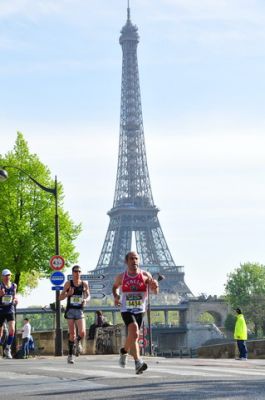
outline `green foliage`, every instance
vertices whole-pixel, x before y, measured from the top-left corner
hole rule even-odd
[[[152,325],[158,325],[158,326],[162,324],[164,324],[164,315],[163,311],[151,311],[151,321]]]
[[[13,280],[17,283],[19,292],[24,293],[37,286],[39,278],[50,276],[49,260],[55,253],[55,206],[54,195],[46,192],[40,188],[29,178],[27,174],[49,189],[54,187],[54,181],[49,170],[39,159],[36,154],[30,154],[27,143],[24,139],[22,134],[18,133],[14,148],[4,156],[0,155],[0,167],[6,166],[9,176],[5,182],[1,182],[0,187],[1,206],[0,211],[0,250],[1,268],[9,268],[14,276]],[[74,242],[81,230],[81,226],[74,224],[68,213],[63,210],[63,186],[58,182],[58,208],[60,231],[60,253],[65,259],[67,264],[76,262],[79,254],[75,252]]]
[[[54,320],[55,318],[53,314],[44,313],[42,314],[20,315],[17,316],[17,330],[20,331],[22,330],[24,323],[24,321],[23,321],[25,317],[29,318],[30,323],[34,331],[46,331],[53,330],[54,328],[55,322]]]
[[[229,313],[226,318],[225,323],[224,321],[224,326],[226,330],[226,331],[230,332],[234,332],[235,325],[236,321],[236,316],[232,314]]]
[[[198,319],[198,322],[202,324],[211,324],[215,323],[215,319],[209,312],[205,312],[201,314],[200,315]]]
[[[234,309],[238,307],[241,308],[244,315],[248,323],[253,323],[255,332],[258,332],[258,329],[262,327],[265,320],[265,266],[258,263],[246,263],[240,265],[240,268],[235,269],[235,271],[228,275],[228,280],[225,287],[226,297],[229,303]]]
[[[169,324],[174,325],[179,325],[180,321],[179,320],[179,311],[175,310],[175,311],[170,310],[169,312],[168,310],[168,316]]]

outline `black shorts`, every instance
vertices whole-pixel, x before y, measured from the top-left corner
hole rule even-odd
[[[15,314],[13,313],[6,313],[2,311],[0,313],[0,327],[2,327],[5,321],[9,322],[10,321],[14,321],[15,319]]]
[[[139,313],[135,314],[130,312],[122,312],[121,315],[124,322],[127,327],[130,323],[137,323],[137,324],[140,330],[142,322],[143,321],[144,313]]]

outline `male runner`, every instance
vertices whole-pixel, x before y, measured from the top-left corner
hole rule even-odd
[[[16,293],[17,288],[16,284],[11,282],[11,271],[8,269],[4,269],[2,272],[2,282],[0,282],[0,340],[0,344],[2,344],[3,332],[3,325],[6,321],[8,325],[8,335],[5,348],[3,353],[5,358],[12,359],[11,350],[11,346],[14,339],[15,331],[15,305],[17,304]]]
[[[148,286],[154,294],[157,294],[159,290],[159,286],[157,281],[153,279],[150,273],[142,270],[139,267],[139,255],[135,252],[129,252],[125,258],[125,262],[127,265],[127,271],[118,275],[115,279],[113,287],[113,293],[115,305],[120,307],[122,317],[127,329],[127,337],[124,347],[120,349],[120,358],[119,363],[121,367],[125,368],[127,363],[127,358],[129,351],[135,361],[135,366],[136,374],[140,374],[149,367],[144,361],[140,359],[140,351],[138,342],[140,329],[145,311],[148,291]],[[121,296],[119,293],[119,288],[121,288]]]
[[[85,329],[85,321],[84,317],[83,308],[86,302],[89,301],[90,297],[89,287],[87,282],[81,280],[80,276],[81,270],[78,265],[74,265],[72,268],[73,279],[66,282],[62,291],[60,295],[60,300],[67,298],[67,304],[66,308],[65,317],[68,321],[69,340],[68,344],[69,352],[68,356],[67,361],[72,364],[74,363],[74,352],[77,357],[82,350],[81,341],[84,338],[86,330]],[[77,338],[76,335],[76,324],[77,326]],[[75,341],[77,342],[75,349]]]

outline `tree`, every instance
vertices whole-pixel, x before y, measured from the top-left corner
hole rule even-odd
[[[234,309],[238,307],[242,309],[245,316],[248,321],[253,323],[255,332],[256,335],[259,328],[263,328],[263,321],[265,321],[265,266],[258,263],[246,263],[240,265],[240,268],[238,268],[233,272],[228,275],[228,280],[225,286],[226,297],[229,303]]]
[[[227,332],[231,333],[235,332],[234,331],[236,320],[236,315],[234,314],[229,313],[226,318],[225,323],[224,321],[224,326]]]
[[[23,172],[11,167],[7,169],[10,177],[0,184],[0,196],[1,200],[0,217],[0,250],[1,268],[9,268],[14,276],[14,281],[18,286],[18,291],[24,293],[37,286],[39,278],[48,277],[51,272],[49,261],[51,257],[55,252],[54,206],[54,196],[42,190]],[[18,132],[14,148],[4,156],[0,155],[0,166],[15,166],[21,169],[45,186],[51,188],[55,186],[49,170],[39,159],[36,154],[30,154],[28,146],[22,134]],[[63,210],[63,186],[58,182],[58,209],[60,228],[60,252],[66,261],[66,265],[77,261],[79,255],[75,250],[74,242],[81,230],[81,225],[73,222],[67,212]]]

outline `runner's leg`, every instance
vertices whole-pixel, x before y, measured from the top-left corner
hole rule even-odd
[[[139,359],[140,355],[138,342],[139,336],[139,330],[138,326],[136,322],[133,322],[128,325],[128,333],[124,347],[125,351],[129,352],[133,357],[135,360]]]
[[[77,332],[77,355],[79,355],[82,351],[82,341],[85,336],[86,331],[85,330],[85,318],[81,318],[81,319],[76,320]]]
[[[75,320],[73,319],[68,319],[68,330],[69,334],[68,349],[68,363],[74,363],[74,350],[75,332]]]

